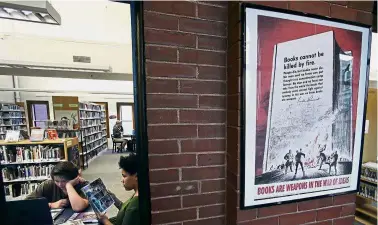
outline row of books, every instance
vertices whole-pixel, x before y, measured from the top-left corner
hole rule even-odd
[[[92,110],[101,111],[102,109],[101,105],[96,104],[92,103],[87,102],[89,103],[80,102],[79,105],[79,109],[82,110]]]
[[[98,119],[94,120],[80,120],[80,127],[83,128],[90,126],[94,126],[101,125],[101,119]]]
[[[373,162],[369,162],[362,164],[361,175],[364,178],[371,181],[376,182],[377,182],[377,178],[378,164]]]
[[[377,186],[373,184],[368,183],[363,181],[360,182],[359,195],[360,195],[364,197],[372,199],[376,201],[377,201]]]
[[[12,148],[4,146],[0,151],[0,159],[2,163],[25,162],[41,161],[54,160],[59,160],[63,157],[62,152],[63,154],[63,150],[61,147],[45,145],[39,145],[35,146],[22,147],[18,146]]]
[[[40,183],[41,182],[36,182],[38,183],[33,183],[11,184],[4,186],[5,191],[5,195],[8,196],[15,198],[16,197],[30,194],[31,193],[37,188]]]
[[[0,112],[0,118],[3,119],[19,118],[23,118],[26,116],[22,115],[25,113],[18,111],[13,112],[11,111],[8,111],[4,112]]]
[[[98,110],[98,112],[92,111],[80,111],[80,119],[89,118],[101,118],[101,114]]]
[[[0,118],[0,125],[4,125],[2,126],[9,125],[22,125],[26,124],[26,120],[21,118],[16,118],[6,119],[6,120],[2,118]]]
[[[19,106],[15,104],[0,104],[0,111],[24,111],[24,108]]]
[[[39,177],[49,177],[55,165],[51,164],[46,165],[38,164],[40,165],[35,165],[19,166],[2,168],[2,174],[4,181],[11,181],[19,179],[29,179]]]

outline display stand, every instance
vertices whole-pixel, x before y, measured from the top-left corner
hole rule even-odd
[[[90,160],[94,159],[98,154],[100,152],[107,149],[107,135],[106,126],[105,111],[104,106],[97,104],[86,102],[80,102],[79,105],[80,131],[80,140],[82,148],[81,149],[80,156],[82,168],[84,169],[88,167]]]
[[[2,173],[4,181],[7,200],[21,199],[34,190],[38,184],[49,178],[52,169],[55,164],[62,161],[68,161],[73,162],[76,166],[80,167],[79,153],[78,148],[78,138],[68,138],[66,139],[47,140],[36,142],[32,142],[29,140],[25,140],[11,143],[3,141],[0,141],[0,156]]]
[[[24,108],[19,106],[20,105],[12,104],[0,104],[0,140],[4,140],[6,135],[6,131],[9,130],[23,130],[27,132],[27,124],[26,119],[25,112]]]

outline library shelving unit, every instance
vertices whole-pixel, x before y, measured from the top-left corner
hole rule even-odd
[[[13,200],[22,199],[36,188],[38,184],[50,178],[51,171],[55,164],[62,161],[71,161],[79,168],[80,164],[78,146],[78,138],[65,138],[67,139],[46,140],[33,142],[29,140],[25,140],[16,142],[10,142],[0,141],[0,165],[4,182],[4,186],[7,200]]]
[[[80,102],[79,104],[80,136],[80,141],[82,146],[80,154],[82,168],[87,168],[91,160],[95,157],[102,151],[107,149],[107,136],[106,125],[105,110],[104,106],[98,104],[87,102]]]
[[[24,108],[19,106],[15,104],[6,104],[2,103],[4,104],[0,104],[0,140],[5,140],[7,130],[23,130],[27,132],[27,124],[26,119],[25,112]]]
[[[359,191],[357,195],[356,206],[356,221],[362,224],[367,225],[377,225],[377,186],[378,182],[377,177],[377,171],[378,163],[368,162],[363,164],[361,169],[360,184]]]

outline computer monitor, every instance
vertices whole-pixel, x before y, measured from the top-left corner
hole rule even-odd
[[[48,204],[47,199],[43,198],[37,198],[39,199],[24,200],[16,201],[12,201],[6,202],[6,206],[7,212],[6,217],[6,225],[47,225],[54,225],[53,221]]]

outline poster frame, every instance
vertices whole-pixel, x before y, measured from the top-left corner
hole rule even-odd
[[[251,3],[242,3],[239,4],[241,15],[240,19],[241,27],[241,42],[240,46],[241,58],[240,69],[241,73],[240,86],[240,103],[241,107],[240,114],[240,123],[241,127],[240,132],[240,199],[239,204],[240,210],[245,210],[264,207],[286,204],[297,202],[319,199],[341,195],[357,193],[360,185],[360,178],[357,182],[357,186],[355,190],[332,194],[322,194],[312,197],[306,197],[298,199],[285,201],[278,201],[271,203],[255,205],[245,205],[245,166],[246,162],[245,151],[245,129],[246,125],[245,120],[246,112],[246,104],[245,100],[246,90],[246,19],[246,9],[249,8],[293,15],[300,16],[332,22],[334,22],[366,28],[369,34],[368,37],[368,46],[367,57],[366,72],[365,93],[363,105],[363,112],[362,127],[360,132],[364,132],[365,127],[368,91],[369,82],[371,43],[372,37],[372,27],[361,23],[354,22],[306,13],[284,9],[275,8]],[[362,158],[364,139],[364,134],[362,134],[360,142],[361,142],[359,166],[357,172],[358,178],[360,177],[361,171]],[[364,65],[360,64],[360,68]],[[364,74],[360,74],[360,76],[364,76]],[[353,143],[357,142],[355,139]]]

